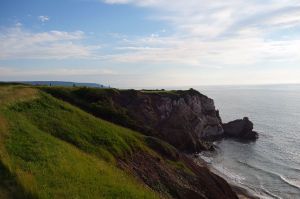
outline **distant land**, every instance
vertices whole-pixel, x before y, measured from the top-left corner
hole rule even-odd
[[[70,87],[74,86],[83,87],[89,87],[104,88],[108,87],[101,84],[93,83],[81,83],[75,82],[57,81],[15,81],[16,83],[20,83],[32,85],[37,85],[46,86],[44,85],[53,86],[63,86]]]

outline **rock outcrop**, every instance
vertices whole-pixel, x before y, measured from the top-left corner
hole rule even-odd
[[[203,141],[205,138],[218,137],[223,135],[222,123],[219,114],[214,105],[214,101],[206,96],[201,94],[197,91],[191,89],[187,91],[131,91],[132,97],[127,97],[129,91],[120,93],[119,99],[115,99],[114,102],[117,102],[128,111],[128,115],[141,126],[146,129],[149,135],[157,137],[166,141],[181,150],[192,152],[196,152],[204,149],[208,149],[212,146]]]
[[[224,134],[226,137],[230,137],[245,140],[256,140],[258,137],[258,133],[254,131],[253,130],[253,124],[247,117],[243,117],[245,118],[237,120],[227,123],[223,124]]]

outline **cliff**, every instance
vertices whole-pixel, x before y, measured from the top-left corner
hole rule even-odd
[[[210,143],[205,141],[225,137],[222,122],[218,110],[216,110],[213,100],[195,90],[191,89],[186,91],[145,90],[138,91],[134,90],[101,89],[85,88],[75,88],[62,90],[48,87],[43,90],[53,95],[76,105],[97,116],[119,124],[161,139],[171,144],[181,151],[192,152],[197,152],[203,150],[208,150],[212,147]],[[235,136],[241,136],[237,132]]]
[[[129,117],[137,121],[139,125],[144,127],[150,135],[163,139],[179,149],[192,152],[202,150],[207,148],[207,144],[201,140],[222,135],[223,131],[218,111],[215,108],[213,100],[203,95],[193,89],[186,91],[129,91],[131,96],[129,101],[124,99],[128,98],[128,93],[124,92],[120,92],[120,96],[114,98],[113,101],[127,110]]]
[[[190,158],[169,144],[159,139],[151,137],[93,116],[85,111],[85,109],[101,111],[98,114],[140,129],[139,123],[134,123],[133,117],[128,113],[129,109],[119,107],[125,98],[128,104],[132,101],[131,94],[136,93],[144,96],[144,92],[121,91],[111,90],[56,87],[52,92],[73,100],[72,103],[81,103],[81,108],[72,105],[62,100],[55,98],[47,93],[34,87],[13,85],[0,85],[0,198],[122,198],[146,198],[150,199],[159,198],[173,198],[184,199],[188,198],[219,199],[236,199],[237,197],[227,182],[218,176],[212,173],[203,165],[198,165]],[[93,100],[100,96],[104,97],[96,103],[86,103],[83,93],[88,94],[86,99]]]
[[[187,91],[146,91],[105,89],[99,90],[88,88],[81,88],[70,90],[60,90],[53,88],[45,88],[46,91],[55,96],[68,101],[90,112],[95,115],[130,128],[140,131],[147,135],[151,135],[164,140],[176,147],[177,149],[190,152],[194,152],[210,148],[210,144],[202,141],[209,138],[222,136],[223,132],[222,123],[218,112],[215,108],[213,100],[195,90],[191,89]]]

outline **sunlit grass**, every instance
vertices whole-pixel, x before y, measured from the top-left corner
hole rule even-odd
[[[30,88],[15,87],[7,88],[3,86],[0,90],[0,150],[0,160],[3,167],[2,171],[9,172],[10,180],[14,182],[14,186],[23,189],[15,189],[25,196],[43,198],[157,198],[156,194],[128,174],[117,168],[114,162],[116,157],[123,157],[129,155],[135,150],[149,150],[143,143],[140,135],[130,130],[96,118],[70,105]],[[0,185],[1,197],[9,197],[9,193],[1,191],[3,187]]]

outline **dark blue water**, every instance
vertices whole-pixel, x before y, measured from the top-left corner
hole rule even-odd
[[[204,153],[200,155],[209,162],[214,169],[223,174],[232,182],[240,185],[262,198],[286,198],[291,199],[296,198],[300,198],[300,85],[275,85],[273,86],[251,86],[231,87],[227,86],[219,87],[202,87],[196,88],[201,92],[214,99],[216,106],[220,111],[223,121],[226,122],[247,116],[253,121],[255,130],[259,132],[260,136],[258,140],[254,143],[241,143],[231,140],[224,140],[215,143],[219,149],[214,153]]]

